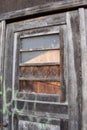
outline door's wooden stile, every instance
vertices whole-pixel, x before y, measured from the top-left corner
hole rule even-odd
[[[1,130],[3,129],[3,126],[4,128],[7,123],[5,119],[6,115],[6,92],[5,94],[6,90],[5,92],[6,88],[4,81],[4,51],[5,53],[4,49],[5,51],[4,45],[5,47],[5,39],[6,29],[6,25],[5,21],[1,21],[0,24],[0,126]]]

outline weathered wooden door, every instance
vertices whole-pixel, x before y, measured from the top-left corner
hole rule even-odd
[[[68,97],[69,99],[68,88],[68,77],[69,63],[68,59],[70,58],[68,54],[70,53],[68,49],[72,49],[72,45],[68,46],[69,41],[67,40],[68,34],[66,33],[70,33],[70,29],[68,32],[67,30],[66,13],[58,14],[41,17],[23,21],[19,22],[9,23],[7,25],[6,33],[5,56],[5,73],[6,95],[7,95],[6,102],[6,111],[5,115],[8,119],[8,130],[71,130],[75,127],[71,127],[71,118],[72,120],[72,126],[73,124],[74,116],[69,117],[69,102]],[[69,20],[69,16],[67,13],[67,21]],[[73,105],[71,100],[71,107]],[[73,108],[72,115],[74,111]],[[71,59],[73,61],[72,56]],[[73,96],[71,92],[71,96]],[[69,29],[69,24],[68,27]],[[71,70],[71,65],[70,68]]]

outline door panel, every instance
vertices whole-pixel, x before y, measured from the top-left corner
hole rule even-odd
[[[68,120],[69,116],[68,111],[68,102],[66,99],[67,95],[66,94],[67,86],[63,84],[63,82],[68,80],[67,77],[63,80],[63,74],[65,74],[65,70],[67,70],[67,68],[62,68],[65,66],[67,58],[64,58],[64,54],[67,50],[66,37],[66,24],[61,25],[63,21],[59,23],[61,24],[57,26],[56,19],[58,19],[58,15],[57,14],[55,19],[52,23],[51,21],[51,27],[48,22],[49,20],[49,16],[47,16],[44,18],[37,18],[34,20],[32,20],[32,24],[35,26],[30,27],[31,23],[31,20],[22,21],[18,23],[16,23],[8,24],[6,33],[7,43],[6,55],[10,54],[12,59],[12,62],[8,62],[8,57],[6,63],[11,66],[11,70],[9,74],[12,79],[9,83],[8,89],[10,93],[10,97],[9,98],[10,103],[8,106],[8,111],[10,111],[10,115],[8,115],[12,124],[9,129],[14,130],[37,130],[35,129],[42,130],[68,130]],[[54,17],[55,16],[50,16],[50,17],[53,21]],[[41,21],[41,25],[37,23]],[[13,48],[10,48],[10,44],[11,46]],[[65,126],[63,129],[63,125]],[[10,100],[11,97],[12,100]]]

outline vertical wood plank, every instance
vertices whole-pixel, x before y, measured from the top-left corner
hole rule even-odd
[[[81,56],[81,50],[80,35],[80,31],[79,16],[79,12],[77,11],[71,14],[71,24],[73,40],[74,52],[74,56],[75,68],[77,83],[77,101],[76,99],[77,103],[77,110],[78,124],[78,129],[81,130],[82,124],[82,114],[81,116],[82,110],[82,70],[81,61],[82,63]]]
[[[16,69],[17,69],[16,62],[17,62],[17,56],[16,56],[16,53],[17,53],[17,40],[19,39],[17,37],[18,37],[18,33],[16,33],[14,34],[14,46],[13,46],[13,71],[12,71],[13,73],[12,73],[12,101],[14,99],[15,96],[14,95],[15,94],[15,86],[17,86],[15,85],[16,80],[19,80],[17,79],[19,77],[15,74],[17,70]],[[16,76],[18,77],[16,78]],[[16,80],[15,79],[16,78]]]
[[[2,23],[0,21],[0,128],[2,128],[2,70],[1,66],[2,52],[2,39],[1,41],[2,33]]]
[[[1,118],[4,127],[5,123],[3,116],[4,118],[3,113],[4,115],[5,105],[4,107],[5,103],[5,97],[4,93],[5,95],[4,91],[5,93],[4,89],[5,91],[4,84],[4,51],[5,37],[5,30],[6,32],[5,28],[6,30],[5,25],[5,21],[2,21],[0,24],[0,95],[1,93],[0,97],[0,101],[1,101],[0,105],[0,109],[3,109],[0,111],[0,113],[1,111],[0,116],[2,119]],[[1,128],[2,130],[2,125]]]
[[[81,46],[82,58],[82,100],[83,104],[82,109],[82,130],[87,130],[87,46],[86,33],[85,18],[84,8],[80,8],[79,10],[80,24],[80,30],[81,40],[80,38],[81,42]]]
[[[62,25],[60,29],[60,39],[61,53],[60,52],[61,56],[61,101],[63,102],[67,102],[68,100],[68,49],[67,38],[67,34],[66,25]]]
[[[19,54],[18,56],[19,52],[19,47],[18,49],[19,45],[19,34],[18,33],[14,33],[13,46],[13,61],[12,65],[13,63],[12,74],[12,101],[15,99],[17,91],[18,91],[19,77],[18,79],[19,75],[18,73],[20,72],[18,71],[19,67],[18,65],[19,59]],[[14,130],[18,129],[18,125],[17,124],[18,120],[17,116],[16,118],[13,111],[12,115],[11,119],[12,117],[12,120],[11,129]]]
[[[76,20],[75,19],[76,17],[74,16],[74,12],[72,16],[71,15],[69,12],[66,14],[67,20],[67,29],[68,45],[68,53],[69,51],[68,59],[69,63],[68,70],[69,75],[67,76],[69,76],[68,79],[69,80],[68,83],[69,90],[68,94],[69,92],[69,98],[68,96],[69,102],[69,130],[78,130],[78,122],[79,124],[78,119],[78,110],[77,97],[78,97],[77,93],[78,89],[77,82],[76,70],[75,65],[74,52],[75,54],[74,49],[74,44],[75,44],[73,40],[72,24],[73,24],[71,20],[72,19]],[[73,27],[74,29],[74,24]]]
[[[4,89],[6,97],[5,98],[5,107],[4,114],[5,112],[4,116],[5,114],[5,120],[7,125],[6,130],[12,130],[11,128],[12,122],[12,118],[11,114],[12,110],[12,72],[13,58],[13,40],[14,42],[13,37],[13,35],[11,35],[13,31],[13,25],[10,29],[9,26],[7,26],[6,31],[6,39],[5,43],[6,41],[5,46],[5,54],[4,61],[5,59],[4,64],[4,85],[5,91]]]

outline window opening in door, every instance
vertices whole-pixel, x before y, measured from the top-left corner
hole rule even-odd
[[[20,61],[19,66],[19,90],[21,91],[37,93],[57,94],[60,93],[61,87],[60,79],[61,75],[61,71],[60,54],[60,50],[59,35],[57,34],[53,34],[49,35],[45,35],[30,37],[25,38],[21,38],[20,49],[20,53],[19,57]]]

